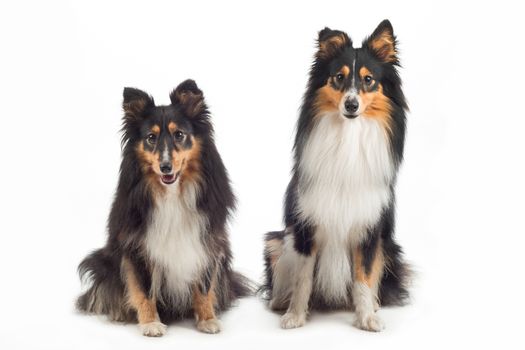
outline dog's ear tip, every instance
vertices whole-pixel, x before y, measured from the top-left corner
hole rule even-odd
[[[397,42],[396,37],[394,33],[392,25],[388,19],[384,19],[386,20],[381,21],[372,34],[362,43],[369,47],[381,61],[393,63],[398,65],[397,50]]]
[[[393,31],[393,27],[390,21],[391,20],[385,19],[379,23],[374,32],[375,35],[382,33],[387,32],[392,35],[394,34]]]
[[[143,100],[147,106],[148,105],[153,104],[153,99],[150,95],[143,91],[139,89],[131,87],[124,87],[122,95],[123,95],[123,102],[125,103],[129,103],[133,101],[139,100]]]
[[[144,93],[144,92],[136,88],[127,86],[128,87],[124,87],[123,92],[124,94],[135,93]]]
[[[330,28],[326,26],[318,32],[318,40],[321,41],[325,39],[329,34],[333,32],[334,31]]]
[[[180,94],[184,93],[189,92],[196,95],[202,95],[202,92],[195,81],[195,80],[191,79],[187,79],[182,82],[172,91],[171,95]]]
[[[173,105],[179,105],[183,107],[188,115],[193,116],[197,115],[201,110],[205,109],[203,94],[202,90],[200,90],[196,83],[194,79],[186,79],[177,86],[170,94],[170,98]]]
[[[135,89],[131,87],[124,87],[122,94],[124,98],[125,98],[131,94]]]
[[[195,85],[195,86],[197,85],[195,80],[190,78],[189,78],[185,80],[180,84],[189,85]]]

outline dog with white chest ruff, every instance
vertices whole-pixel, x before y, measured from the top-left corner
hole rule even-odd
[[[294,149],[293,175],[286,192],[284,220],[286,227],[284,231],[271,232],[266,235],[265,244],[266,281],[264,286],[273,310],[287,310],[280,320],[282,328],[294,328],[304,325],[309,309],[354,309],[356,315],[355,326],[368,331],[379,331],[384,327],[376,312],[380,305],[402,305],[408,298],[407,287],[409,268],[403,261],[401,247],[394,241],[395,197],[394,189],[397,174],[403,155],[407,106],[396,67],[399,65],[396,39],[390,22],[385,19],[363,43],[362,48],[354,48],[351,39],[343,32],[326,28],[319,32],[318,47],[298,121]]]
[[[111,320],[138,323],[145,336],[162,336],[166,330],[166,324],[172,320],[195,315],[198,330],[208,333],[220,332],[220,324],[215,313],[227,309],[236,298],[250,294],[252,289],[248,280],[231,269],[231,254],[226,225],[235,201],[226,170],[214,142],[213,128],[202,92],[191,79],[179,85],[170,95],[171,105],[156,106],[152,97],[139,89],[124,88],[123,151],[118,185],[108,221],[109,236],[106,245],[87,256],[79,265],[79,272],[88,285],[87,290],[77,299],[77,308],[83,312],[108,315]]]

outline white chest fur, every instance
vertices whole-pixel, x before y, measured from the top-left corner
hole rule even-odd
[[[190,184],[186,185],[181,195],[179,182],[169,186],[165,194],[156,199],[155,207],[145,240],[147,253],[154,266],[152,290],[160,300],[161,296],[160,289],[161,287],[180,302],[188,301],[191,295],[191,284],[197,279],[207,263],[207,254],[201,237],[206,224],[205,218],[199,213],[196,207],[196,188]]]
[[[388,138],[379,122],[371,118],[361,117],[351,120],[344,119],[336,114],[322,116],[314,128],[306,144],[300,164],[301,176],[299,184],[299,211],[307,218],[314,221],[317,226],[325,228],[334,233],[346,236],[353,230],[375,224],[379,218],[382,209],[390,198],[389,186],[393,173],[393,167]]]
[[[346,285],[350,282],[351,268],[348,253],[348,244],[356,244],[364,238],[366,227],[373,225],[379,220],[382,210],[390,198],[390,184],[394,170],[388,137],[379,122],[371,118],[361,117],[351,120],[347,120],[336,114],[322,116],[312,131],[306,144],[299,164],[301,174],[298,190],[298,200],[300,215],[317,227],[315,238],[318,245],[318,273],[317,286],[323,290],[324,294],[335,299],[346,299]],[[347,281],[340,276],[349,276]]]

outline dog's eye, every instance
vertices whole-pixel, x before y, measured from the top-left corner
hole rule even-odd
[[[364,80],[367,85],[370,85],[372,83],[373,79],[370,75],[368,75],[364,77]]]
[[[175,140],[179,142],[183,140],[185,136],[184,132],[183,132],[179,130],[177,130],[176,132],[175,130],[174,136]]]
[[[147,139],[146,137],[148,143],[152,145],[156,144],[157,138],[157,136],[155,134],[151,133],[147,135]]]
[[[340,82],[344,79],[344,75],[342,73],[338,73],[336,76],[336,80],[339,82]]]

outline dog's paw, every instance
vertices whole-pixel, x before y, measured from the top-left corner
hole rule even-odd
[[[156,321],[152,322],[141,324],[139,326],[144,336],[155,337],[159,337],[165,334],[167,329],[166,325],[160,322]]]
[[[306,321],[306,313],[301,313],[287,312],[281,317],[280,322],[280,324],[283,329],[289,329],[296,328],[300,327],[304,325]]]
[[[378,332],[384,329],[384,326],[382,321],[377,314],[373,313],[374,314],[358,315],[357,315],[355,323],[354,321],[354,326],[363,330],[374,332]]]
[[[221,330],[221,325],[218,319],[214,318],[206,320],[201,320],[197,322],[197,329],[202,332],[211,334],[215,334],[220,332]]]

